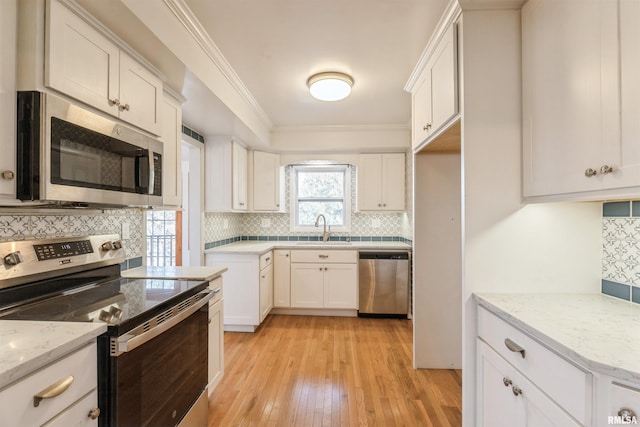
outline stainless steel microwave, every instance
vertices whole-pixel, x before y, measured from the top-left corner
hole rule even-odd
[[[77,206],[153,206],[162,204],[162,143],[155,139],[106,117],[93,113],[85,108],[48,93],[28,91],[22,91],[17,93],[17,198],[26,202],[38,202]]]

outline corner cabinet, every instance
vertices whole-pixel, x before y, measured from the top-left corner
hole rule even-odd
[[[163,179],[162,184],[163,202],[163,206],[180,207],[182,203],[181,195],[182,179],[182,158],[181,135],[182,115],[181,104],[170,95],[165,94],[162,105],[162,135],[160,139],[163,143]]]
[[[417,68],[413,73],[418,75],[411,78],[412,83],[407,88],[412,94],[412,148],[415,149],[439,133],[448,122],[459,113],[458,88],[457,52],[457,25],[453,22],[442,34],[436,45],[432,47],[428,46],[424,53],[430,52],[423,68]]]
[[[291,266],[290,249],[276,249],[273,251],[274,257],[274,289],[273,302],[275,308],[287,308],[291,306]]]
[[[640,151],[637,146],[640,139],[640,87],[637,83],[637,77],[640,73],[640,51],[637,47],[640,39],[640,3],[636,1],[578,0],[529,0],[522,8],[523,78],[523,196],[532,200],[600,200],[609,198],[637,196],[640,192]]]
[[[358,210],[365,211],[403,211],[405,207],[405,153],[389,153],[385,154],[361,154],[358,171]]]
[[[16,67],[17,19],[17,0],[1,0],[0,5],[0,52],[2,52],[2,60],[0,64],[0,149],[2,153],[0,157],[0,199],[16,199],[16,182],[15,178],[16,170]]]
[[[48,22],[46,36],[44,85],[57,90],[71,97],[156,135],[161,134],[161,107],[163,92],[161,79],[140,64],[108,38],[81,17],[56,0],[47,3]]]
[[[281,172],[280,161],[280,155],[266,152],[253,151],[250,171],[252,176],[251,183],[252,204],[250,208],[254,211],[280,211],[280,176]]]
[[[358,306],[358,285],[357,281],[358,275],[357,263],[358,255],[357,251],[349,250],[291,250],[291,308],[338,309],[345,309],[356,310]]]
[[[247,149],[237,141],[229,137],[219,137],[208,138],[205,144],[205,188],[205,209],[209,212],[247,211]]]

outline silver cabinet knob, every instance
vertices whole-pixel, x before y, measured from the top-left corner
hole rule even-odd
[[[432,126],[431,123],[427,123],[427,124],[423,126],[423,131],[427,131],[431,129]]]
[[[128,104],[122,105],[118,104],[121,111],[130,111],[130,105]]]
[[[522,390],[518,387],[514,385],[512,388],[512,391],[515,396],[518,396],[523,394]]]
[[[601,173],[604,175],[612,173],[614,171],[613,167],[612,167],[608,165],[603,165],[600,169],[600,173]]]
[[[597,175],[597,171],[591,168],[587,168],[585,171],[585,176],[589,178],[594,176]]]
[[[626,408],[622,408],[618,411],[617,415],[621,417],[624,420],[622,421],[629,420],[637,416],[633,410]]]
[[[115,106],[120,106],[120,100],[117,98],[113,99],[109,99],[108,101],[110,106],[117,105]]]
[[[509,378],[505,377],[503,379],[503,383],[505,387],[507,387],[511,385],[512,385],[512,381]]]
[[[14,179],[15,178],[15,174],[13,171],[7,170],[5,171],[3,171],[1,175],[4,180],[10,181]]]
[[[5,264],[10,266],[14,266],[19,264],[23,262],[24,260],[20,252],[21,251],[18,251],[10,253],[3,258]]]
[[[100,413],[101,412],[99,408],[95,407],[97,408],[93,408],[89,411],[88,416],[91,420],[95,420],[99,417]]]

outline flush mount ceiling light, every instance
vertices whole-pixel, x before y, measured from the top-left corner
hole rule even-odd
[[[307,85],[309,88],[311,95],[315,98],[324,101],[337,101],[345,98],[350,94],[353,83],[353,78],[346,74],[338,72],[323,72],[311,76],[307,81]]]

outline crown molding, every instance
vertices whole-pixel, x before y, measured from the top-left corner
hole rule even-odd
[[[405,125],[341,125],[295,126],[287,126],[275,127],[272,129],[272,133],[292,133],[315,132],[387,132],[410,131],[412,127],[409,124]]]
[[[411,92],[416,85],[422,72],[425,68],[429,59],[432,55],[449,26],[455,23],[462,11],[461,7],[457,0],[451,0],[447,6],[427,44],[409,78],[404,88],[405,91]]]
[[[243,83],[195,15],[183,0],[163,0],[166,5],[191,36],[203,50],[208,57],[224,76],[234,89],[250,107],[267,128],[271,129],[274,124]]]

